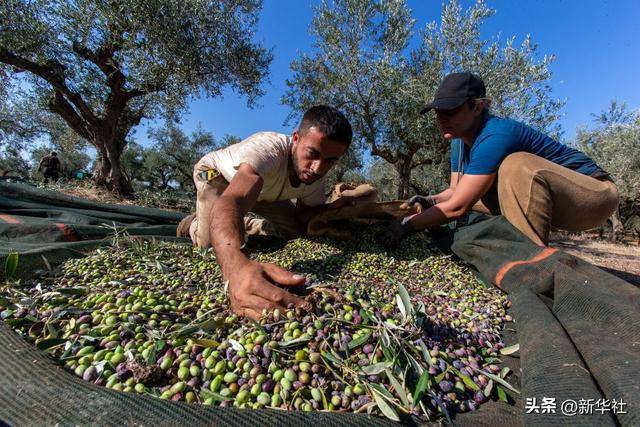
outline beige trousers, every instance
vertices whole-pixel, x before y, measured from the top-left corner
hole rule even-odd
[[[606,221],[617,208],[619,201],[618,190],[613,182],[594,178],[569,169],[530,153],[518,152],[507,156],[500,166],[497,175],[497,183],[493,190],[486,194],[472,209],[480,212],[503,215],[518,229],[538,245],[547,246],[551,227],[569,231],[584,231],[595,227]]]
[[[262,217],[258,218],[254,215],[244,216],[245,235],[268,235],[288,239],[297,237],[304,234],[304,227],[295,220],[295,205],[289,200],[270,202],[257,202],[250,211]],[[199,247],[211,247],[212,243],[210,234],[211,230],[210,226],[217,200],[229,184],[221,175],[211,181],[203,180],[198,173],[211,168],[200,161],[195,165],[193,177],[197,189],[196,212],[195,217],[189,229],[190,236],[194,244]]]

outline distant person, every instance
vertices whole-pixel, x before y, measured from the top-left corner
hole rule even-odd
[[[352,128],[346,117],[333,107],[320,105],[306,111],[297,130],[291,136],[274,132],[259,132],[236,144],[207,154],[195,164],[193,177],[197,190],[196,213],[185,218],[178,227],[177,236],[190,236],[194,244],[202,248],[212,247],[228,285],[231,307],[238,314],[258,319],[264,309],[285,308],[290,304],[302,304],[302,300],[277,286],[296,286],[305,283],[305,277],[296,275],[273,264],[266,264],[250,260],[242,250],[246,235],[273,235],[285,238],[295,238],[305,233],[308,220],[319,213],[351,203],[347,197],[326,204],[324,177],[346,151],[352,140]],[[264,217],[247,216],[250,211]]]
[[[581,231],[593,228],[606,221],[617,208],[619,201],[618,191],[609,174],[583,153],[560,143],[548,136],[522,123],[490,114],[484,83],[478,76],[468,72],[451,74],[445,77],[436,92],[434,100],[420,112],[435,110],[438,125],[445,139],[451,140],[451,175],[449,188],[438,194],[429,196],[415,196],[408,200],[412,204],[419,203],[424,209],[421,213],[394,222],[380,237],[381,242],[390,247],[397,245],[402,238],[409,233],[441,225],[462,218],[469,210],[502,215],[533,242],[541,246],[548,246],[550,229],[555,228],[570,231]]]
[[[38,167],[38,171],[42,171],[44,178],[44,184],[48,183],[50,178],[53,182],[57,182],[59,178],[59,174],[61,167],[61,162],[57,156],[57,152],[53,151],[49,154],[42,158],[40,162]]]

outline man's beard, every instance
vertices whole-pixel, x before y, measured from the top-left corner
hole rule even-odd
[[[297,158],[294,153],[292,157],[292,163],[293,171],[297,180],[307,185],[314,183],[322,177],[309,171],[305,171],[300,168]]]

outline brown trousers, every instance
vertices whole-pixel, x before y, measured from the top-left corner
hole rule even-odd
[[[518,152],[507,156],[500,166],[497,175],[497,185],[488,193],[472,208],[482,213],[501,214],[512,224],[539,246],[548,246],[549,234],[552,228],[570,231],[584,231],[595,227],[606,221],[617,208],[619,201],[618,190],[613,182],[584,175],[532,154],[523,152]]]
[[[288,239],[300,236],[304,233],[304,227],[294,219],[295,205],[289,200],[270,202],[257,202],[250,211],[263,217],[258,219],[255,215],[248,215],[244,217],[245,235],[269,235]],[[211,247],[210,225],[217,200],[229,184],[221,175],[211,181],[204,180],[197,174],[209,168],[200,161],[195,165],[193,177],[197,189],[196,215],[189,229],[190,238],[197,247]]]

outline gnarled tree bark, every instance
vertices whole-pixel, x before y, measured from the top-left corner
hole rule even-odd
[[[16,55],[4,46],[0,46],[0,62],[13,66],[18,70],[27,71],[49,83],[52,89],[52,95],[49,101],[49,107],[52,112],[59,115],[74,131],[96,148],[98,155],[94,177],[95,182],[126,196],[134,194],[131,183],[121,168],[120,158],[127,144],[126,138],[132,128],[138,124],[144,115],[143,109],[134,111],[129,108],[129,104],[132,99],[161,89],[160,85],[150,89],[138,89],[129,90],[125,89],[126,78],[115,61],[114,54],[118,50],[121,34],[113,34],[104,45],[94,51],[85,46],[74,43],[73,50],[84,59],[93,63],[104,73],[108,87],[108,95],[102,113],[98,114],[83,97],[80,93],[73,91],[66,83],[64,66],[55,60],[50,60],[42,64]]]

